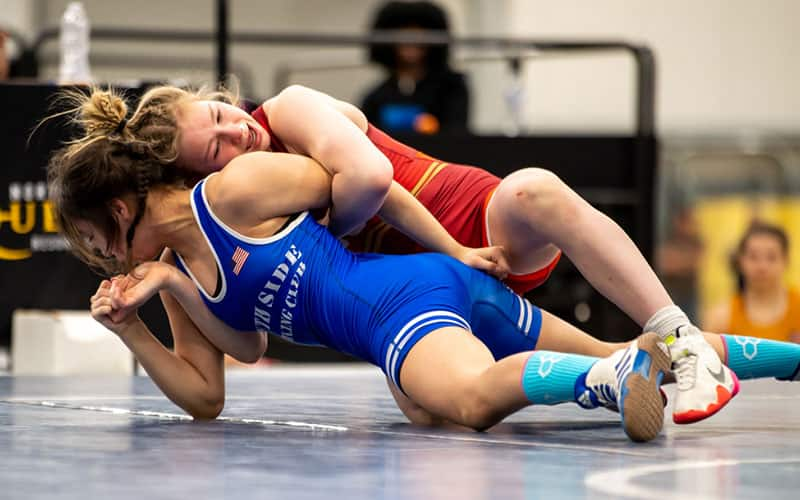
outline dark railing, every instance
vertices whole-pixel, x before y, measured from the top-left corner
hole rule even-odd
[[[217,43],[216,75],[221,82],[228,73],[227,42],[254,45],[286,45],[338,47],[365,47],[371,44],[386,44],[413,43],[423,45],[437,45],[448,44],[453,47],[471,48],[506,51],[510,53],[526,51],[576,53],[590,53],[616,51],[626,52],[632,56],[636,65],[635,126],[636,136],[652,136],[654,132],[655,65],[653,55],[649,48],[622,41],[608,40],[578,41],[562,41],[496,37],[455,37],[438,33],[424,33],[414,34],[391,32],[377,32],[361,35],[284,33],[267,33],[242,31],[232,32],[221,43],[213,32],[194,30],[174,30],[166,31],[146,29],[97,27],[93,25],[91,33],[92,39],[126,41],[192,43]],[[39,33],[32,46],[34,52],[38,54],[44,44],[58,38],[58,28],[47,28]],[[227,32],[227,27],[222,27],[223,31]]]

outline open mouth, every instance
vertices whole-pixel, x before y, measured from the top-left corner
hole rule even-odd
[[[250,141],[248,146],[248,150],[252,150],[257,141],[257,137],[256,133],[252,128],[248,127],[249,132],[250,136]]]
[[[257,141],[258,136],[256,132],[250,125],[246,123],[242,123],[241,126],[247,129],[248,136],[247,141],[245,145],[245,151],[252,151]]]

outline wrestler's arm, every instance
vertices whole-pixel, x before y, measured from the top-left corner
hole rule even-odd
[[[173,303],[177,302],[187,317],[192,319],[189,325],[180,325],[187,328],[196,327],[217,348],[239,361],[246,363],[254,363],[260,359],[266,351],[268,342],[267,335],[254,332],[241,332],[228,326],[211,313],[203,301],[195,284],[175,267],[175,261],[171,250],[167,249],[162,256],[161,262],[170,265],[165,269],[168,274],[165,278],[165,283],[160,292],[163,303],[167,303],[167,298]]]
[[[113,310],[111,296],[119,293],[110,280],[104,280],[91,300],[91,314],[98,321],[116,334],[131,351],[150,377],[167,397],[195,418],[212,419],[219,415],[224,405],[224,369],[222,353],[211,344],[194,326],[186,314],[170,296],[162,297],[169,319],[174,340],[174,351],[169,351],[154,337],[147,327],[139,318],[135,309],[122,312]]]
[[[296,85],[288,88],[263,105],[274,128],[287,143],[300,146],[300,152],[314,158],[333,175],[331,191],[333,206],[329,228],[338,237],[355,227],[361,226],[376,213],[387,222],[425,248],[452,256],[496,275],[502,275],[508,270],[506,265],[496,266],[482,258],[466,257],[470,250],[457,242],[419,201],[397,182],[392,181],[386,193],[382,182],[370,182],[371,172],[383,171],[388,160],[364,134],[368,124],[365,116],[357,107],[312,89]],[[376,211],[371,204],[348,204],[353,200],[378,199],[382,196],[386,197]],[[493,251],[492,260],[505,260],[499,251]],[[336,220],[347,212],[347,221]],[[341,208],[342,200],[349,205]]]
[[[257,152],[237,156],[221,171],[207,179],[205,189],[206,195],[215,213],[230,226],[244,234],[250,234],[253,229],[269,219],[288,216],[305,211],[329,207],[331,202],[331,176],[314,159],[294,154]]]
[[[329,227],[333,234],[340,236],[348,233],[381,209],[392,183],[393,168],[390,162],[365,136],[366,119],[359,120],[357,116],[349,117],[338,108],[331,97],[306,87],[292,85],[268,102],[269,106],[265,108],[274,132],[294,151],[317,160],[332,176],[332,208]]]
[[[425,248],[429,250],[446,254],[457,258],[467,249],[453,238],[440,223],[428,210],[422,203],[397,182],[393,181],[387,197],[378,214],[382,219]]]

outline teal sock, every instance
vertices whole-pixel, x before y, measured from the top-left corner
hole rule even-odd
[[[726,351],[727,364],[736,374],[741,379],[748,379],[774,377],[780,380],[797,380],[800,376],[800,344],[734,335],[721,335]]]
[[[530,402],[534,404],[554,405],[559,403],[576,401],[576,381],[591,368],[598,358],[579,355],[542,351],[536,351],[531,354],[523,369],[521,380],[522,388]]]

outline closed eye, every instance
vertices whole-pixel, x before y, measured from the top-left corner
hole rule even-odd
[[[218,138],[216,141],[215,150],[213,156],[214,159],[216,160],[219,153],[220,147],[220,142]],[[218,108],[216,108],[217,113],[216,116],[216,122],[218,125],[221,121],[221,110]]]

